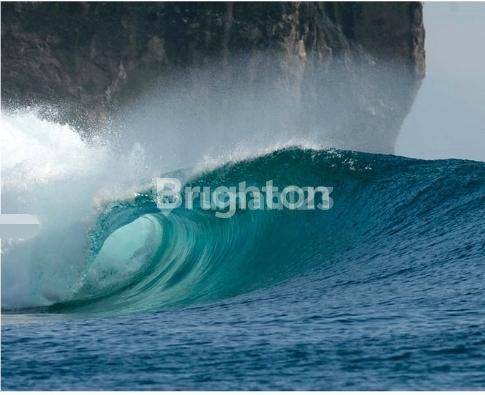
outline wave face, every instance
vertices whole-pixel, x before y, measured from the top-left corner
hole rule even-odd
[[[185,181],[188,186],[237,186],[240,181],[260,188],[268,180],[273,180],[274,185],[331,186],[334,205],[330,210],[240,210],[230,219],[215,218],[214,212],[180,207],[165,216],[156,207],[154,190],[143,190],[134,198],[108,202],[89,231],[89,251],[72,295],[47,307],[47,311],[59,313],[88,312],[121,313],[172,308],[217,301],[305,277],[327,278],[328,286],[345,286],[333,277],[336,272],[349,272],[359,264],[367,269],[350,281],[368,283],[383,277],[406,284],[415,277],[427,276],[430,283],[442,282],[447,270],[450,276],[461,270],[473,273],[483,267],[485,236],[482,221],[485,216],[485,167],[483,163],[458,160],[427,161],[353,152],[288,148],[258,157],[227,164]],[[73,279],[66,279],[66,283],[73,284]]]

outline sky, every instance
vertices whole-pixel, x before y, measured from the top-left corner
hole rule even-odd
[[[424,3],[424,20],[426,32],[425,48],[426,52],[427,74],[425,78],[411,110],[404,122],[396,146],[396,154],[405,156],[429,159],[448,158],[459,158],[485,161],[485,3],[428,3]]]

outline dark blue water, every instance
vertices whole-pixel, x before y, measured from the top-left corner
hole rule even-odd
[[[175,389],[210,390],[291,389],[331,390],[388,389],[485,389],[485,164],[459,160],[427,161],[350,152],[289,149],[251,160],[230,164],[188,181],[192,185],[235,185],[242,180],[259,187],[271,178],[276,185],[332,185],[334,206],[327,211],[240,211],[230,219],[216,219],[211,211],[177,209],[166,217],[159,213],[150,190],[131,201],[114,202],[107,206],[89,235],[91,246],[81,287],[71,299],[42,309],[4,311],[2,330],[2,389]],[[115,252],[122,266],[102,258]],[[139,247],[127,247],[126,237]]]

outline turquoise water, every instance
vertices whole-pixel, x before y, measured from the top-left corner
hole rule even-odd
[[[71,298],[49,306],[4,311],[2,330],[2,389],[305,389],[330,390],[385,389],[477,389],[485,387],[485,225],[485,164],[462,160],[427,161],[353,152],[286,149],[257,158],[228,164],[185,181],[188,185],[231,186],[243,181],[259,187],[271,178],[275,185],[332,186],[334,205],[330,210],[290,211],[239,210],[231,219],[217,219],[212,211],[176,209],[166,217],[156,208],[154,191],[144,190],[134,199],[109,202],[88,234],[89,250],[80,285]]]

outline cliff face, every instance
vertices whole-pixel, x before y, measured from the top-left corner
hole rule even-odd
[[[4,107],[31,105],[47,105],[59,108],[59,118],[83,128],[100,125],[154,83],[189,73],[192,68],[211,65],[226,82],[236,79],[255,83],[262,71],[270,69],[274,84],[282,84],[305,114],[300,120],[303,128],[317,128],[323,113],[332,114],[332,122],[325,126],[332,138],[339,139],[346,135],[354,139],[358,148],[379,151],[391,150],[400,125],[413,100],[424,74],[424,34],[421,3],[193,3],[2,3],[2,99]],[[381,147],[367,146],[370,135],[375,142],[385,135]],[[237,68],[230,66],[237,57],[239,64]],[[194,79],[194,87],[202,83]]]

